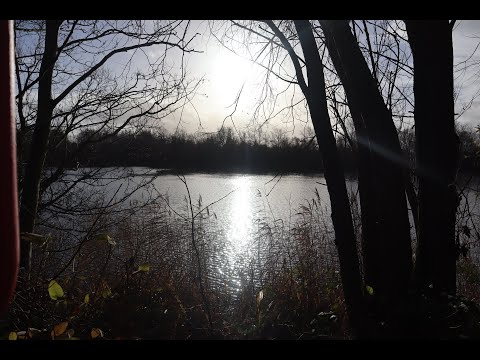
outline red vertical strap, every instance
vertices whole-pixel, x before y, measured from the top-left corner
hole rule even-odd
[[[17,278],[19,263],[19,237],[18,204],[16,165],[16,148],[15,133],[16,129],[14,113],[15,109],[14,102],[14,51],[13,20],[0,20],[0,316],[4,316],[7,310],[14,291]]]

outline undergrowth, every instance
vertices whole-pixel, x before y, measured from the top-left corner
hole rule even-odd
[[[0,336],[14,340],[33,339],[74,340],[145,339],[352,339],[348,323],[333,238],[333,230],[328,219],[329,210],[316,191],[315,198],[301,206],[288,221],[276,221],[266,210],[257,219],[253,241],[248,252],[237,254],[241,261],[232,261],[223,230],[217,223],[216,215],[198,199],[190,211],[188,198],[182,213],[174,210],[167,201],[152,203],[127,216],[114,212],[98,214],[83,218],[75,233],[43,226],[45,236],[35,244],[32,270],[29,275],[22,269],[8,317],[1,323]],[[412,322],[412,336],[429,337],[479,337],[480,313],[476,305],[480,295],[480,268],[467,254],[458,260],[458,297],[431,298],[427,293],[408,301]],[[190,214],[198,214],[192,225]],[[357,212],[353,219],[358,225],[359,217]]]

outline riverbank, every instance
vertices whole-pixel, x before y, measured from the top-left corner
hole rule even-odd
[[[251,191],[241,192],[232,200],[231,227],[224,227],[222,221],[230,216],[215,212],[200,201],[193,201],[192,210],[197,215],[192,223],[190,209],[172,201],[147,202],[134,208],[111,208],[88,215],[71,217],[69,226],[39,228],[46,241],[34,246],[34,265],[29,282],[22,271],[10,313],[0,332],[3,337],[58,339],[288,339],[353,339],[348,325],[333,235],[322,195],[317,190],[310,201],[288,210],[296,216],[277,218],[275,206],[252,221],[253,226],[247,230],[238,210],[245,211],[251,207],[245,203]],[[476,302],[480,297],[480,265],[470,251],[458,261],[458,298],[412,297],[411,302],[412,333],[419,337],[445,337],[478,336]],[[232,177],[235,187],[243,184],[248,176]],[[201,182],[219,189],[207,175]],[[354,222],[359,223],[358,213],[354,211]],[[283,197],[286,190],[277,188]]]
[[[206,211],[194,222],[193,237],[191,224],[175,214],[168,214],[168,206],[162,203],[147,207],[126,219],[112,213],[99,219],[91,219],[91,224],[84,224],[85,229],[91,229],[90,234],[78,240],[77,246],[69,249],[66,240],[66,231],[62,229],[43,246],[35,246],[33,270],[29,282],[21,272],[15,298],[3,334],[14,332],[20,336],[61,339],[69,337],[83,339],[92,338],[92,329],[100,329],[103,339],[202,339],[207,338],[240,339],[349,338],[349,333],[335,255],[325,243],[325,234],[321,224],[312,220],[322,214],[314,212],[308,215],[313,222],[283,227],[277,226],[267,219],[258,224],[255,240],[256,248],[246,250],[251,256],[243,262],[246,253],[237,253],[237,257],[231,258],[229,274],[218,267],[218,257],[228,251],[222,231],[215,225],[215,217]],[[62,296],[52,295],[49,289],[52,277],[61,289]]]

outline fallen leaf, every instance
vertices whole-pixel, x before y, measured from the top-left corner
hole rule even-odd
[[[54,326],[54,335],[57,336],[61,336],[66,330],[68,326],[68,322],[63,322]]]
[[[91,337],[94,339],[98,337],[103,337],[103,333],[101,329],[97,328],[92,328],[91,333]]]

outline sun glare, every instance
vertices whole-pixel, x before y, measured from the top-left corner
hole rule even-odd
[[[211,95],[220,106],[227,107],[233,103],[244,82],[248,81],[252,68],[252,63],[241,57],[226,50],[223,49],[215,54],[210,64],[210,74],[209,78],[211,83]]]

